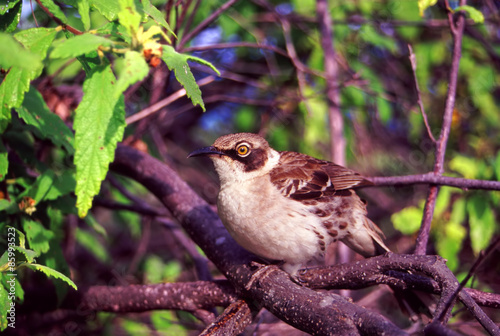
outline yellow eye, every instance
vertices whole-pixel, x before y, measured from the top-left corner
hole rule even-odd
[[[236,149],[239,156],[244,156],[248,155],[250,150],[248,146],[243,144],[239,146],[238,145],[237,149]]]

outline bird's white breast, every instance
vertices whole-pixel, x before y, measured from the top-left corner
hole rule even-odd
[[[268,174],[247,180],[222,184],[218,199],[219,215],[232,237],[242,246],[255,254],[268,259],[277,260],[283,260],[289,263],[297,264],[305,262],[320,253],[318,242],[318,234],[312,231],[324,230],[317,217],[310,213],[303,204],[283,196],[271,183]],[[327,232],[320,232],[323,236],[327,236]]]

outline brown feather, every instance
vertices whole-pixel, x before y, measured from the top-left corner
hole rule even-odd
[[[315,199],[333,195],[338,191],[371,184],[368,180],[364,179],[360,174],[331,162],[317,159],[304,154],[293,152],[281,152],[280,164],[270,172],[271,178],[271,182],[278,187],[283,194],[297,200]]]

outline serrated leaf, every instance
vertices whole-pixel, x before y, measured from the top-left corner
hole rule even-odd
[[[8,161],[8,154],[6,149],[3,144],[2,140],[0,138],[0,181],[4,180],[8,171],[9,162]]]
[[[68,21],[65,15],[61,9],[54,1],[50,0],[41,0],[41,2],[49,11],[51,13],[56,17],[61,20],[62,23],[67,24],[68,24]]]
[[[218,74],[220,75],[217,69],[210,63],[202,59],[193,56],[177,53],[173,47],[166,45],[162,45],[163,49],[162,58],[170,70],[174,70],[176,78],[186,90],[187,95],[191,100],[194,105],[199,105],[205,112],[205,107],[201,96],[201,92],[192,73],[188,64],[188,61],[193,61],[208,66]]]
[[[5,81],[5,79],[4,78],[4,82],[0,83],[0,134],[4,132],[7,127],[10,123],[11,119],[11,96],[4,94],[7,90],[7,85],[4,85]]]
[[[142,80],[148,75],[149,71],[149,67],[141,53],[134,51],[128,51],[123,59],[117,60],[116,64],[116,68],[120,68],[118,75],[118,79],[116,85],[115,98],[122,94],[128,87],[130,85]]]
[[[0,307],[1,311],[0,316],[0,331],[2,331],[6,329],[8,324],[7,316],[7,312],[10,308],[10,304],[11,300],[9,300],[8,296],[8,292],[4,286],[0,284]],[[3,274],[2,277],[4,277]]]
[[[37,69],[42,66],[41,57],[25,48],[14,38],[10,34],[0,33],[0,44],[4,50],[9,50],[9,52],[4,52],[0,53],[0,67],[4,69],[8,69],[13,66],[32,71]]]
[[[495,217],[493,211],[486,197],[479,195],[475,195],[468,200],[467,205],[467,210],[469,215],[470,235],[472,249],[476,255],[482,250],[487,247],[493,236],[495,229]]]
[[[164,14],[154,6],[151,4],[149,0],[142,0],[142,2],[144,13],[151,17],[155,22],[163,27],[170,33],[174,36],[176,36],[174,32],[166,21],[165,18],[165,14]]]
[[[3,0],[5,1],[0,2],[0,15],[6,14],[8,12],[12,9],[18,4],[16,3],[23,2],[20,0],[7,1]]]
[[[418,0],[418,5],[420,16],[422,17],[424,16],[424,12],[427,8],[432,6],[436,4],[437,2],[437,0]]]
[[[134,0],[119,0],[120,10],[118,13],[118,19],[121,25],[123,25],[128,31],[129,35],[134,36],[138,31],[142,18],[141,14],[137,10]]]
[[[24,248],[25,247],[16,246],[14,249],[24,255],[26,262],[30,263],[34,262],[36,257],[40,254],[32,250]]]
[[[0,7],[0,31],[7,32],[7,33],[15,31],[16,28],[20,20],[22,11],[22,0],[16,1],[8,1],[6,5]]]
[[[43,64],[39,61],[34,68],[24,69],[16,67],[12,67],[0,85],[0,133],[4,131],[11,119],[11,108],[19,107],[22,103],[24,98],[24,94],[29,88],[30,81],[36,78],[42,72]],[[45,58],[47,51],[53,40],[56,33],[56,29],[36,28],[20,31],[14,37],[20,42],[33,54],[37,54],[40,60]]]
[[[394,228],[407,235],[413,234],[419,230],[421,223],[423,215],[423,210],[413,206],[409,207],[403,209],[397,213],[396,213],[391,216],[391,220],[393,223]]]
[[[459,10],[465,11],[474,22],[475,23],[484,23],[484,15],[480,11],[473,7],[471,6],[466,5],[462,6],[456,7],[454,11],[461,11]]]
[[[117,17],[117,14],[120,10],[120,6],[118,0],[90,0],[90,5],[102,14],[106,19],[110,21],[114,21]]]
[[[101,46],[109,46],[113,44],[112,41],[104,37],[88,33],[85,33],[71,38],[60,44],[55,47],[52,52],[50,56],[52,58],[64,58],[75,57],[89,53],[89,52],[97,50]]]
[[[78,12],[80,15],[82,22],[84,26],[84,30],[87,31],[90,29],[90,7],[89,0],[79,0],[78,3]]]
[[[83,85],[84,96],[76,111],[74,123],[75,137],[75,154],[74,161],[76,168],[76,185],[77,205],[79,216],[84,217],[90,208],[94,196],[99,192],[101,183],[107,174],[109,163],[113,161],[117,143],[122,140],[125,125],[123,96],[117,99],[113,99],[116,89],[114,84],[116,79],[109,65],[95,67],[90,77],[86,79]]]
[[[26,263],[21,265],[43,273],[49,277],[51,277],[59,279],[65,282],[75,289],[77,291],[77,287],[73,281],[65,275],[53,269],[43,265],[37,264],[29,264]]]
[[[20,118],[24,120],[26,124],[33,126],[38,134],[42,139],[49,139],[56,145],[65,149],[71,156],[74,152],[73,143],[73,133],[66,125],[59,116],[51,112],[45,102],[41,94],[32,85],[26,94],[22,106],[16,110]]]
[[[28,219],[23,219],[23,229],[26,235],[30,248],[34,251],[39,255],[48,251],[50,247],[49,241],[54,237],[54,233],[46,228],[40,223],[36,221]]]

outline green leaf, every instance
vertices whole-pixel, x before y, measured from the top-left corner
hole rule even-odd
[[[113,161],[117,143],[122,140],[125,125],[123,96],[114,100],[116,89],[114,84],[116,79],[109,65],[95,67],[90,77],[86,79],[83,85],[84,96],[76,111],[74,123],[75,135],[75,154],[74,161],[76,168],[76,185],[77,205],[79,216],[84,217],[90,208],[94,197],[99,192],[101,183],[107,174],[109,163]]]
[[[455,12],[459,11],[463,11],[467,13],[472,20],[476,23],[484,23],[484,15],[480,11],[473,7],[472,6],[464,5],[465,6],[460,6],[455,8]]]
[[[24,255],[26,262],[31,263],[35,261],[35,258],[39,256],[39,253],[29,249],[24,248],[26,247],[16,246],[14,249]]]
[[[81,229],[77,228],[75,235],[77,242],[88,250],[99,260],[104,263],[109,260],[109,255],[107,251],[96,237],[90,233]]]
[[[6,5],[0,7],[0,31],[7,32],[7,33],[15,31],[16,28],[20,20],[22,11],[22,0],[18,0],[16,1],[7,1]]]
[[[30,248],[35,251],[39,255],[48,251],[50,247],[49,241],[54,237],[54,233],[51,231],[46,229],[41,223],[28,219],[23,218],[23,229],[26,235]]]
[[[18,3],[23,1],[19,0],[8,1],[2,0],[4,1],[0,2],[0,15],[4,15],[5,14],[14,8],[17,4]]]
[[[27,92],[22,106],[16,110],[20,118],[24,120],[27,124],[32,126],[35,128],[37,135],[43,139],[49,139],[56,145],[65,149],[71,156],[74,152],[73,143],[73,133],[66,125],[59,116],[51,112],[47,106],[41,94],[32,86],[31,86],[29,91]]]
[[[118,18],[120,23],[126,28],[130,36],[135,36],[138,31],[142,18],[141,14],[137,10],[135,5],[134,0],[119,0],[120,10],[118,13]]]
[[[148,75],[149,71],[149,67],[141,53],[134,51],[128,51],[123,59],[116,60],[115,65],[118,70],[118,79],[116,85],[115,98],[118,98],[128,87],[130,85],[140,81]]]
[[[422,209],[413,206],[409,207],[403,209],[397,213],[393,214],[391,218],[394,228],[398,230],[404,234],[410,235],[415,233],[419,230],[421,223],[423,215]]]
[[[21,265],[24,266],[34,270],[39,271],[43,273],[47,276],[59,279],[65,282],[75,289],[77,291],[77,287],[75,283],[69,278],[65,275],[53,269],[43,265],[37,264],[31,264],[26,263]]]
[[[420,16],[424,17],[424,12],[427,8],[432,6],[436,4],[437,2],[437,0],[418,0],[418,5]]]
[[[2,331],[6,329],[8,325],[9,321],[7,319],[8,311],[11,307],[10,308],[10,303],[12,302],[9,298],[9,293],[5,287],[3,286],[5,285],[0,285],[0,307],[1,311],[0,316],[0,331]],[[2,278],[5,277],[2,273]]]
[[[85,31],[88,31],[90,28],[90,7],[89,0],[79,0],[78,3],[78,11],[80,15]]]
[[[460,155],[457,155],[449,161],[449,168],[459,173],[466,178],[471,179],[477,178],[478,172],[479,172],[477,163],[476,159]]]
[[[209,67],[219,75],[221,75],[216,68],[210,63],[202,59],[193,56],[177,53],[173,47],[167,45],[163,45],[163,49],[162,58],[170,70],[174,70],[177,79],[185,89],[188,97],[189,97],[194,105],[200,105],[205,112],[205,107],[201,96],[201,92],[187,62],[190,61],[194,61]]]
[[[42,64],[40,56],[24,48],[18,41],[8,34],[0,33],[0,44],[4,50],[9,50],[9,52],[4,52],[0,53],[0,67],[4,69],[8,69],[13,66],[28,70],[35,70],[41,67]]]
[[[163,13],[154,6],[151,4],[149,0],[142,0],[142,3],[145,14],[149,15],[155,22],[163,27],[170,33],[174,36],[176,36],[174,32],[166,21],[165,18],[165,14]]]
[[[51,13],[56,17],[61,20],[62,23],[67,24],[68,24],[68,21],[65,15],[61,9],[54,1],[50,0],[41,0],[41,2],[49,11]]]
[[[117,14],[120,10],[120,5],[118,0],[90,0],[90,6],[94,8],[103,15],[106,19],[110,21],[114,21],[117,17]]]
[[[0,181],[4,180],[8,171],[9,162],[8,161],[8,154],[6,149],[3,144],[2,140],[0,138]]]
[[[18,107],[22,104],[24,98],[24,94],[29,88],[30,81],[36,78],[41,72],[43,68],[41,60],[45,58],[47,51],[53,40],[56,33],[56,29],[36,28],[25,30],[15,34],[15,38],[25,46],[33,54],[38,55],[39,61],[35,63],[34,67],[27,69],[12,67],[0,85],[0,133],[2,133],[10,122],[11,118],[11,108]]]
[[[363,25],[360,30],[360,36],[364,42],[371,44],[383,49],[386,49],[394,53],[398,49],[397,42],[393,39],[388,37],[381,34],[377,32],[373,26],[367,25]]]
[[[54,186],[55,175],[53,171],[48,169],[45,172],[38,176],[34,183],[24,192],[18,197],[20,198],[26,196],[33,198],[37,204],[41,201],[44,200],[45,196],[49,193],[49,190]]]
[[[56,46],[53,50],[50,56],[52,58],[66,58],[80,56],[96,50],[101,46],[109,46],[113,44],[112,41],[104,37],[88,33],[78,35],[71,38]]]
[[[461,250],[463,241],[466,237],[467,231],[462,224],[465,218],[466,210],[466,204],[465,199],[461,198],[454,202],[452,213],[450,217],[450,221],[444,224],[444,232],[441,232],[439,239],[436,239],[436,247],[439,255],[446,259],[447,259],[447,265],[453,272],[459,267],[459,261],[458,254]]]
[[[469,215],[470,235],[472,249],[476,255],[482,250],[486,248],[492,239],[495,229],[495,218],[493,210],[486,197],[479,195],[475,195],[468,200],[467,207],[467,211]]]

